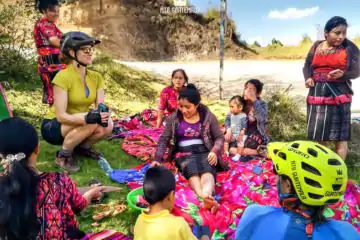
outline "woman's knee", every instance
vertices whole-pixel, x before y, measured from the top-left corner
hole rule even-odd
[[[339,141],[335,142],[336,149],[339,150],[347,151],[348,147],[348,142],[346,141]]]
[[[97,125],[97,127],[95,131],[95,135],[96,134],[104,138],[105,138],[111,135],[112,133],[113,127],[114,125],[112,121],[110,122],[109,120],[109,123],[107,127],[104,127],[100,125]]]

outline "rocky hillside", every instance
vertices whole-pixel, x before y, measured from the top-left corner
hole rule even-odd
[[[80,0],[73,3],[65,5],[61,8],[62,16],[60,23],[60,27],[64,30],[69,30],[74,29],[74,26],[93,33],[103,39],[102,49],[110,53],[116,58],[130,60],[181,60],[204,59],[219,59],[219,20],[215,18],[211,18],[195,13],[181,14],[167,13],[161,13],[161,7],[172,7],[168,0]],[[236,36],[236,27],[233,21],[228,21],[225,44],[225,52],[226,58],[241,59],[247,58],[256,55],[254,51],[243,44]]]

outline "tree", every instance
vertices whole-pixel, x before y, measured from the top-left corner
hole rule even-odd
[[[280,40],[278,40],[274,38],[273,38],[271,42],[271,45],[283,46],[283,45]]]
[[[253,47],[261,47],[261,45],[257,42],[259,41],[254,41],[253,45],[252,43]]]
[[[312,43],[312,41],[309,35],[305,34],[304,36],[303,34],[303,37],[301,41],[301,44],[305,44]]]

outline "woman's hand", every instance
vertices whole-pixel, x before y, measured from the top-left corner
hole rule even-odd
[[[110,116],[110,112],[102,112],[100,113],[101,117],[101,122],[104,123],[108,123],[109,118]]]
[[[256,93],[254,89],[251,89],[247,88],[246,90],[245,88],[244,95],[244,99],[247,100],[252,101],[250,102],[255,102],[257,99]]]
[[[210,152],[208,156],[208,161],[210,165],[216,165],[217,163],[217,157],[215,153],[214,152]]]
[[[162,164],[156,161],[152,161],[150,165],[150,167],[162,166],[160,165]]]
[[[341,78],[344,74],[344,71],[340,70],[341,69],[336,69],[336,70],[329,72],[328,76],[326,76],[330,79],[337,79]]]
[[[226,130],[225,139],[226,142],[230,142],[232,138],[231,129],[230,128]]]
[[[84,193],[83,197],[87,200],[88,204],[92,202],[91,201],[95,199],[99,199],[102,195],[104,190],[105,190],[106,187],[104,186],[98,186],[91,188],[91,189]]]
[[[308,78],[305,82],[306,89],[307,88],[309,88],[314,87],[315,83],[314,79],[312,78]]]

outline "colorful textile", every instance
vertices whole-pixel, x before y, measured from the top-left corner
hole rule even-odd
[[[150,164],[148,164],[139,170],[132,169],[128,170],[113,170],[110,175],[110,177],[112,180],[122,184],[124,183],[133,182],[137,182],[142,181],[146,171],[150,166]]]
[[[328,72],[338,69],[342,70],[346,73],[348,55],[344,45],[334,49],[322,49],[320,44],[314,51],[312,62],[312,76],[315,81],[315,86],[310,88],[307,100],[307,120],[308,124],[307,133],[309,139],[320,141],[348,141],[350,138],[351,107],[352,95],[351,83],[340,79],[328,79]]]
[[[83,238],[80,240],[131,240],[131,238],[123,234],[123,233],[110,230],[104,230],[98,233],[88,234]]]
[[[176,189],[175,206],[172,212],[173,215],[182,217],[191,225],[208,225],[212,231],[212,240],[235,239],[235,231],[242,214],[247,206],[253,203],[269,206],[279,207],[277,190],[276,185],[276,176],[273,174],[271,161],[249,156],[240,159],[247,162],[232,162],[228,157],[224,157],[231,170],[224,172],[217,173],[216,195],[215,197],[220,204],[219,210],[214,214],[202,207],[201,201],[190,187],[188,182],[182,174],[177,172],[174,162],[167,162],[163,164],[173,171],[175,175],[177,184]],[[349,222],[360,232],[360,187],[353,182],[349,181],[343,198],[337,204],[329,206],[325,211],[325,215],[331,219],[342,220]],[[153,154],[149,154],[148,151],[155,153],[157,142],[162,131],[161,129],[144,128],[130,131],[123,134],[126,137],[122,147],[128,153],[141,159],[150,161],[153,160]],[[149,165],[147,162],[136,168],[134,172],[125,172],[121,175],[120,182],[126,182],[131,189],[142,187],[144,174]],[[256,167],[260,167],[263,171],[259,174],[253,172]],[[151,145],[150,149],[141,150]],[[223,221],[218,221],[218,219],[223,219]]]
[[[156,125],[158,114],[157,110],[149,109],[145,109],[142,113],[136,114],[130,117],[126,117],[114,118],[114,125],[113,136],[110,137],[110,139],[117,138],[124,138],[129,135],[133,135],[133,133],[128,131],[140,129],[147,129],[155,127]]]
[[[38,72],[40,73],[40,77],[43,83],[43,103],[52,105],[54,100],[53,97],[53,91],[51,83],[58,71],[66,68],[66,65],[62,63],[59,58],[60,54],[60,49],[52,46],[49,40],[50,37],[56,37],[61,40],[62,33],[57,27],[54,22],[50,22],[45,18],[40,18],[36,23],[34,29],[34,38],[36,47],[38,51]]]
[[[153,159],[155,155],[158,140],[162,130],[160,129],[138,129],[140,130],[135,130],[127,132],[127,136],[124,140],[122,147],[123,150],[130,155],[134,156],[139,159],[143,161],[147,161]]]
[[[177,110],[178,105],[177,101],[178,96],[178,92],[171,86],[170,86],[163,89],[160,94],[159,109],[160,110],[164,111],[166,117],[167,116],[171,114]]]
[[[256,159],[246,163],[238,162],[228,162],[232,169],[226,172],[222,172],[217,175],[216,198],[220,204],[219,210],[213,214],[208,210],[201,207],[201,201],[190,187],[187,180],[180,174],[175,172],[177,181],[175,197],[175,206],[172,213],[177,216],[183,216],[190,225],[196,224],[209,226],[213,235],[212,240],[229,239],[234,239],[237,224],[247,206],[253,203],[270,206],[279,207],[277,190],[276,185],[276,177],[272,170],[272,162],[268,160]],[[349,181],[345,194],[341,201],[334,205],[330,205],[325,211],[325,215],[332,219],[348,221],[360,231],[360,187]],[[142,180],[135,182],[129,182],[128,186],[133,189],[142,185]],[[253,172],[255,166],[262,168],[263,172],[259,175]],[[217,219],[224,219],[218,222]]]
[[[78,213],[87,206],[87,201],[76,188],[76,184],[68,177],[59,173],[43,173],[40,177],[40,181],[38,185],[37,206],[37,216],[41,227],[37,238],[42,240],[53,239],[68,239],[68,235],[71,230],[78,229],[78,223],[74,215]]]

